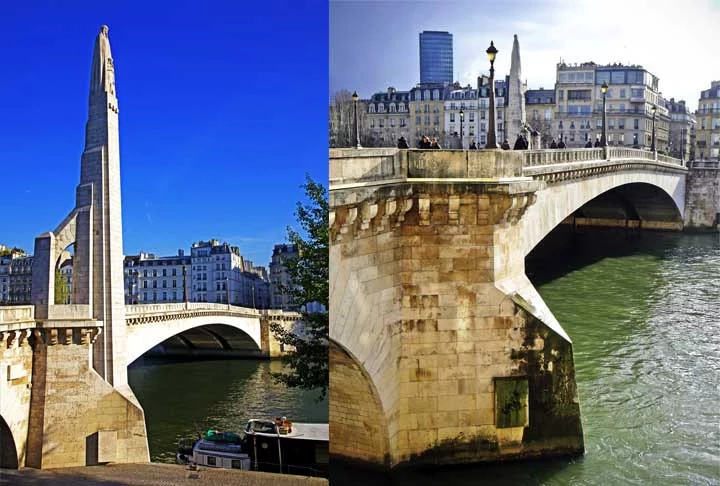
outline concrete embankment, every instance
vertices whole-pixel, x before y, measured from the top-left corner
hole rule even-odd
[[[147,464],[114,464],[110,465],[42,470],[28,468],[17,470],[0,469],[0,485],[15,485],[19,486],[32,485],[75,486],[91,485],[114,486],[128,485],[167,486],[183,485],[204,486],[232,485],[255,486],[315,486],[328,485],[328,479],[247,471],[205,468],[200,468],[196,471],[189,470],[186,466],[168,464],[151,463]]]

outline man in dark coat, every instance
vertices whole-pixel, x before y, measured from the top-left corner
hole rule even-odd
[[[526,150],[529,148],[529,143],[526,137],[523,135],[522,137],[523,149]]]
[[[590,140],[588,140],[585,146],[585,148],[592,148],[592,144]]]
[[[398,139],[398,143],[397,147],[400,149],[409,149],[409,145],[408,145],[407,141],[404,136],[402,136]]]
[[[600,139],[598,138],[596,138],[596,140],[594,144],[594,148],[595,146],[596,148],[601,146]]]
[[[471,150],[477,150],[477,146],[475,141],[473,140],[470,145],[469,148]]]
[[[557,145],[555,139],[553,138],[552,140],[549,148],[552,149],[556,149],[557,147]]]
[[[501,147],[504,150],[510,150],[510,146],[508,140],[506,139],[502,142]]]
[[[558,149],[564,149],[566,146],[562,138],[561,139],[557,146]]]

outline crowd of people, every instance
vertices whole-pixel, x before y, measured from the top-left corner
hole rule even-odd
[[[432,139],[424,134],[418,142],[418,149],[441,149],[438,139],[434,137]],[[524,135],[518,135],[512,150],[526,150],[530,147],[527,139]],[[550,149],[565,149],[566,145],[563,139],[565,137],[560,137],[559,143],[553,138],[549,146]],[[409,145],[405,137],[401,136],[398,140],[397,144],[397,148],[402,149],[410,149]],[[594,145],[589,139],[584,147],[588,148],[598,147],[602,146],[599,138],[594,141]],[[499,147],[504,150],[511,150],[511,146],[506,138]],[[468,147],[469,150],[478,150],[482,148],[473,140]]]

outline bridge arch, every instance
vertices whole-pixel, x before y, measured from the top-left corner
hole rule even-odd
[[[2,416],[0,416],[0,468],[14,469],[18,469],[19,463],[17,450],[14,438],[11,430],[9,426]]]
[[[684,213],[685,187],[685,179],[672,172],[639,171],[621,171],[597,176],[590,180],[571,180],[567,182],[548,185],[536,193],[536,202],[528,208],[518,225],[518,230],[523,243],[523,254],[527,255],[541,240],[566,218],[582,208],[591,212],[586,215],[592,217],[613,216],[612,209],[615,217],[637,216],[642,221],[651,220],[682,224],[682,217]]]
[[[167,341],[179,347],[185,347],[191,350],[197,343],[212,344],[205,349],[211,349],[213,345],[218,350],[242,352],[246,356],[260,356],[262,352],[262,344],[260,320],[255,317],[245,317],[226,315],[200,315],[202,316],[185,317],[141,324],[132,324],[127,327],[127,363],[129,364],[151,349]]]
[[[387,468],[390,462],[389,447],[389,431],[386,418],[378,392],[372,379],[359,361],[345,347],[331,339],[329,345],[330,380],[329,395],[329,414],[331,423],[330,452],[334,457],[351,461],[356,460],[360,457],[374,465],[384,464]]]

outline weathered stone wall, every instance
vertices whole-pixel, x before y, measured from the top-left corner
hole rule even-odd
[[[720,222],[717,217],[720,212],[720,168],[692,167],[687,178],[686,201],[686,211],[684,221],[686,230],[718,230]]]
[[[94,331],[76,328],[67,328],[54,330],[36,330],[33,359],[33,384],[31,402],[26,465],[30,467],[47,468],[89,465],[106,462],[148,462],[149,458],[143,410],[135,401],[131,391],[114,388],[92,369],[89,342]]]
[[[28,342],[29,330],[0,330],[0,362],[2,366],[0,370],[0,420],[4,420],[8,429],[4,431],[0,428],[0,462],[0,467],[17,467],[23,465],[25,460],[32,379],[32,349]],[[7,432],[10,436],[4,436],[3,432]]]
[[[524,258],[516,224],[533,198],[525,181],[512,186],[475,183],[448,183],[438,180],[422,184],[397,185],[390,191],[378,190],[374,199],[358,200],[356,192],[331,192],[331,281],[330,286],[331,338],[346,347],[373,382],[379,398],[377,424],[386,418],[390,465],[449,464],[534,455],[523,443],[527,420],[512,427],[498,427],[495,383],[498,378],[516,377],[528,383],[528,368],[519,353],[526,340],[525,319],[511,297],[516,288],[498,288],[498,281],[524,274]],[[358,402],[364,393],[366,402],[373,402],[368,385],[341,375],[350,366],[331,353],[331,382]],[[574,436],[562,453],[582,453],[582,434],[576,409]],[[334,436],[348,441],[358,426],[350,420],[335,425]],[[381,456],[364,454],[366,461],[381,465]],[[363,456],[361,449],[342,454]],[[547,454],[559,453],[560,449],[548,447]],[[568,374],[566,378],[574,383],[574,375]]]
[[[346,461],[385,467],[389,464],[387,423],[373,383],[360,366],[347,352],[335,343],[331,341],[329,351],[330,375],[329,398],[330,452],[335,460],[340,459]]]

